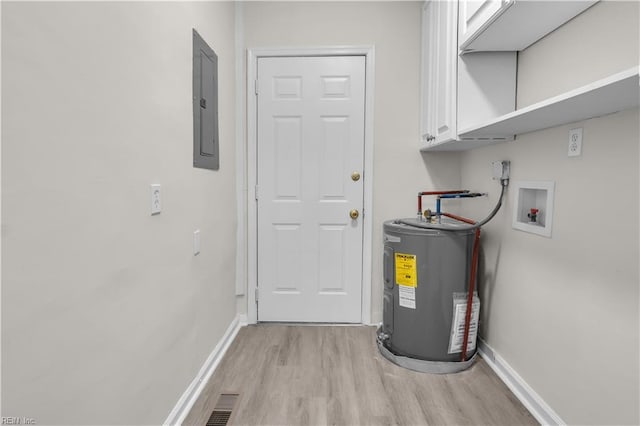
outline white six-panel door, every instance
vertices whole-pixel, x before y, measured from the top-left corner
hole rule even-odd
[[[336,56],[332,57],[290,57],[258,58],[257,105],[258,305],[258,321],[333,322],[357,323],[361,322],[364,152],[365,56]],[[360,216],[352,220],[349,213],[356,209]],[[356,181],[354,172],[362,176]]]

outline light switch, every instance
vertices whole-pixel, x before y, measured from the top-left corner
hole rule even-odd
[[[161,184],[150,184],[151,194],[151,215],[160,214],[161,210]]]
[[[199,229],[194,231],[193,236],[193,244],[194,256],[199,254],[200,252],[200,231]]]

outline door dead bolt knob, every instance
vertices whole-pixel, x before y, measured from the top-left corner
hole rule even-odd
[[[359,211],[356,209],[352,209],[349,214],[350,218],[354,220],[358,218],[359,216]]]
[[[355,171],[351,174],[351,179],[354,181],[359,181],[359,180],[361,176],[359,172]]]

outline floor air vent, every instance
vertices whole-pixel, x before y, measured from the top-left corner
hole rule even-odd
[[[227,393],[222,393],[219,397],[215,407],[209,419],[206,424],[206,426],[224,426],[228,425],[231,417],[234,406],[238,398],[239,394]]]

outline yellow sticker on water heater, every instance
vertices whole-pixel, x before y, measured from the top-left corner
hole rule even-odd
[[[396,284],[411,287],[417,287],[417,278],[416,255],[409,254],[395,253],[395,270]]]

